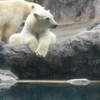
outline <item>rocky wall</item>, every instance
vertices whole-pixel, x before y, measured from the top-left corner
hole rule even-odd
[[[39,4],[45,7],[47,8],[45,9],[50,9],[52,14],[53,14],[56,20],[59,24],[69,24],[79,22],[86,22],[92,20],[99,20],[100,16],[100,9],[99,4],[100,6],[100,0],[28,0],[26,1],[31,1]]]

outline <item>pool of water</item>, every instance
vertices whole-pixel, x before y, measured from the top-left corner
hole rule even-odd
[[[100,83],[90,83],[89,85],[83,86],[77,86],[69,84],[35,84],[29,83],[21,84],[23,83],[20,83],[16,84],[9,89],[0,89],[0,100],[100,100]]]

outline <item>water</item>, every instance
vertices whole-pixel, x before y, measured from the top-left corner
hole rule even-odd
[[[100,83],[90,83],[89,85],[85,85],[79,86],[68,84],[33,84],[27,83],[23,84],[17,83],[19,84],[16,84],[9,89],[0,89],[0,100],[100,100]]]

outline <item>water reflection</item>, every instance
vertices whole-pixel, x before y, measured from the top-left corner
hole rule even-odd
[[[68,84],[59,84],[61,85],[56,84],[50,85],[52,84],[17,84],[13,86],[9,89],[1,89],[0,92],[0,100],[100,100],[100,86],[99,82],[98,84],[94,83],[96,84],[90,84],[86,86],[76,86]]]

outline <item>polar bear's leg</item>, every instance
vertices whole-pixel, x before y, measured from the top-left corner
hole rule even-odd
[[[29,36],[29,35],[24,38],[24,43],[27,44],[32,52],[35,53],[38,46],[38,42],[36,38],[37,37],[32,36]]]
[[[23,40],[20,34],[16,33],[18,34],[15,34],[10,37],[8,42],[11,44],[22,44],[23,42]]]
[[[7,25],[5,25],[5,28],[3,33],[1,34],[4,34],[3,41],[7,42],[7,41],[11,35],[15,33],[20,25],[22,20],[22,16],[17,14],[13,16],[13,17]]]
[[[45,57],[48,51],[50,43],[50,36],[47,35],[47,34],[43,34],[45,35],[40,36],[39,40],[39,44],[37,50],[36,51],[36,55],[42,56]]]
[[[50,32],[51,42],[50,44],[52,44],[56,43],[56,35],[54,33]]]

